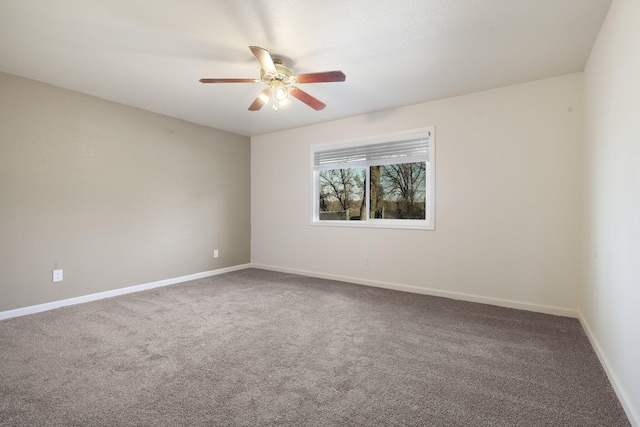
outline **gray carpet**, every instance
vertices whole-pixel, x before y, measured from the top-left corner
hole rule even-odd
[[[578,321],[573,319],[253,269],[249,269],[182,284],[0,321],[0,426],[266,426],[271,425],[294,426],[625,426],[630,425]]]

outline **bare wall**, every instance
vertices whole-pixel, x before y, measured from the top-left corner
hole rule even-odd
[[[585,98],[586,104],[585,127],[586,154],[585,169],[585,267],[585,280],[581,295],[581,312],[587,325],[591,330],[611,376],[633,425],[640,425],[640,86],[638,78],[640,74],[640,3],[636,0],[614,0],[594,47],[585,70]]]
[[[353,281],[562,314],[576,315],[580,267],[582,212],[582,150],[583,74],[576,74],[341,120],[252,138],[252,263],[266,267],[348,279]],[[317,143],[330,142],[421,127],[435,125],[436,148],[436,231],[335,228],[310,225],[311,195],[310,145]],[[364,266],[364,257],[370,257],[371,266]]]
[[[250,143],[248,138],[133,108],[7,74],[0,73],[0,311],[44,303],[247,263],[250,259]],[[52,269],[64,269],[64,282],[52,284]],[[213,258],[213,249],[220,249],[220,258]]]

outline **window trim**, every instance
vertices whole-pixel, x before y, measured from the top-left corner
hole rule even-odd
[[[311,185],[311,201],[310,224],[314,226],[370,228],[395,229],[435,230],[435,202],[436,198],[435,189],[435,151],[436,147],[435,138],[435,126],[425,127],[384,134],[369,136],[327,143],[312,144],[310,149]],[[318,176],[319,172],[315,167],[315,152],[322,151],[400,141],[423,136],[429,135],[428,161],[429,165],[429,193],[430,197],[429,214],[429,220],[406,220],[370,218],[364,221],[347,221],[319,220],[319,200],[318,195],[320,190]],[[365,189],[365,193],[367,208],[367,217],[370,213],[370,202],[369,189]],[[399,158],[397,163],[408,163],[416,160],[409,158]],[[370,182],[370,169],[367,165],[365,172],[368,184]],[[358,163],[351,164],[345,163],[344,167],[361,167]]]

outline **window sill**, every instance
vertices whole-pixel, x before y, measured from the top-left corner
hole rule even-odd
[[[388,229],[403,229],[414,230],[435,231],[435,225],[419,221],[412,221],[408,220],[401,223],[382,221],[360,221],[354,220],[352,221],[311,221],[312,226],[340,227],[361,228]]]

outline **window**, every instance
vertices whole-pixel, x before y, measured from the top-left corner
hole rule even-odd
[[[313,178],[313,210],[312,224],[321,225],[366,227],[434,229],[434,191],[435,187],[434,146],[434,130],[433,127],[332,144],[321,144],[312,146]]]

